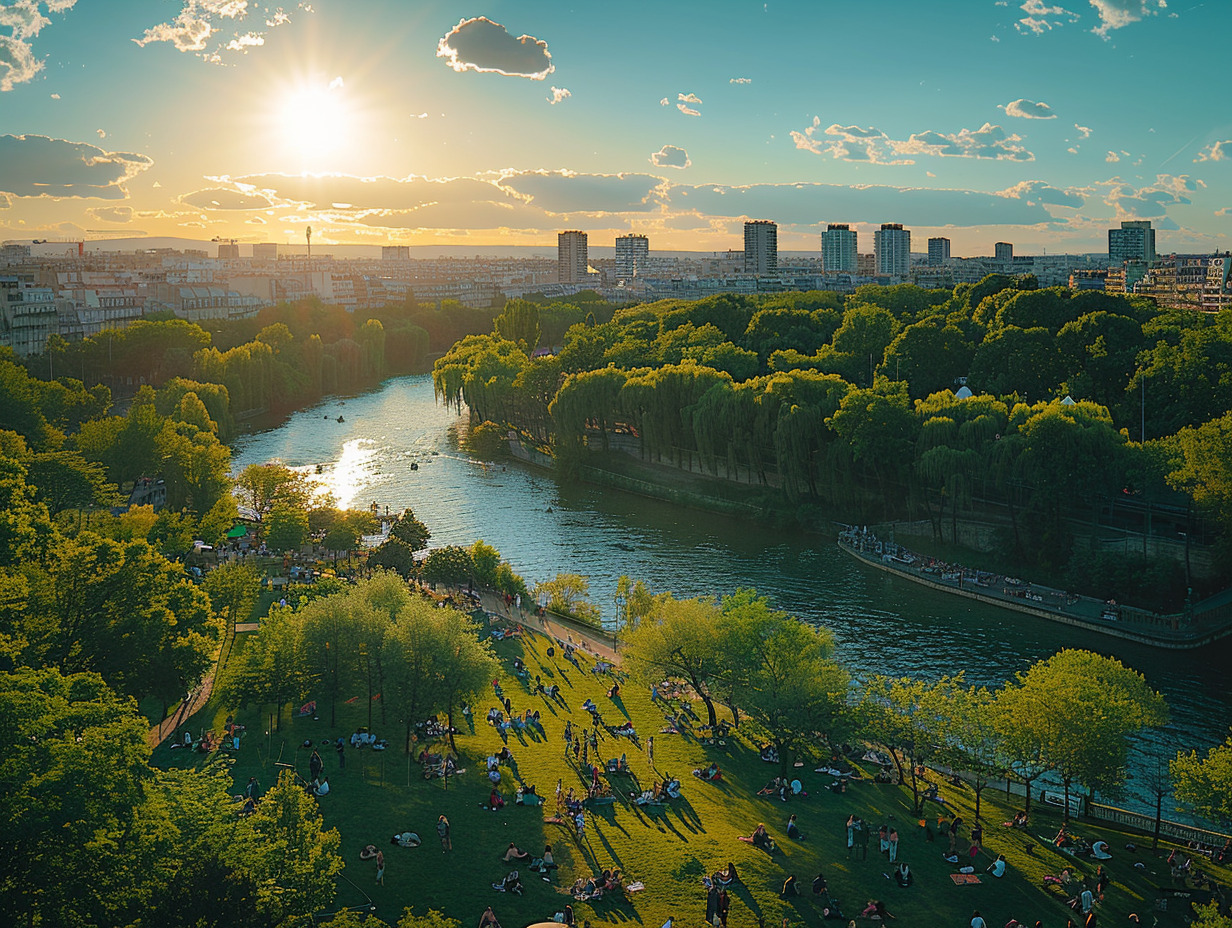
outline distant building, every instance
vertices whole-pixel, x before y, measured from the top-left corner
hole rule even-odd
[[[629,234],[616,237],[615,243],[615,278],[620,281],[629,281],[643,274],[649,253],[648,236],[637,234]]]
[[[1122,221],[1120,229],[1109,230],[1108,237],[1109,262],[1111,266],[1121,266],[1125,261],[1135,260],[1149,262],[1154,261],[1156,256],[1155,245],[1155,232],[1149,220],[1142,221]]]
[[[756,220],[744,223],[744,273],[755,275],[775,275],[778,269],[777,242],[777,226],[774,222],[766,220]]]
[[[1002,242],[997,242],[994,246],[994,259],[999,262],[1012,262],[1014,258],[1014,248],[1012,243]]]
[[[42,355],[48,339],[59,331],[60,310],[71,308],[71,302],[57,300],[52,288],[35,286],[30,279],[16,276],[0,276],[0,345],[10,347],[17,356]]]
[[[902,223],[884,223],[879,230],[874,233],[874,251],[876,258],[876,272],[878,276],[906,277],[910,270],[910,231],[903,228]]]
[[[588,273],[588,237],[584,231],[563,231],[558,234],[558,283],[578,283],[586,280]]]
[[[278,245],[275,243],[255,243],[252,247],[252,256],[254,260],[263,260],[276,261],[278,256]]]
[[[1107,269],[1077,269],[1070,273],[1069,282],[1069,289],[1074,290],[1104,290],[1108,274]]]
[[[855,274],[858,270],[858,234],[846,224],[828,224],[826,230],[821,235],[823,273],[842,273]]]
[[[218,259],[223,260],[231,260],[239,258],[239,244],[233,241],[228,242],[221,242],[218,247]]]
[[[384,261],[410,261],[410,251],[409,246],[401,245],[389,245],[381,247],[381,259]]]
[[[948,238],[942,237],[933,237],[928,239],[928,261],[929,265],[939,265],[950,259],[951,255],[951,242]]]
[[[871,278],[876,276],[877,268],[876,256],[873,254],[858,254],[857,259],[857,275],[861,277],[867,277]]]

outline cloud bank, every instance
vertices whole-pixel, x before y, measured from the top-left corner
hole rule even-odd
[[[814,117],[812,124],[801,132],[793,130],[790,134],[797,148],[819,155],[828,154],[838,160],[890,165],[915,164],[914,156],[975,158],[1026,162],[1034,160],[1034,155],[1022,145],[1023,137],[1005,131],[1001,126],[986,123],[977,130],[962,129],[955,133],[943,133],[930,130],[913,134],[905,140],[894,139],[882,130],[872,127],[832,125],[821,131],[820,117]]]
[[[52,21],[47,14],[69,12],[78,0],[15,0],[9,4],[0,4],[0,92],[10,91],[18,84],[28,82],[43,69],[44,63],[36,57],[30,40],[36,38],[44,27],[50,25]]]
[[[1041,102],[1036,102],[1024,99],[1019,99],[1009,103],[1005,107],[1006,114],[1011,117],[1030,119],[1055,119],[1056,115],[1048,104]]]
[[[91,144],[33,135],[0,135],[0,191],[22,197],[126,199],[128,194],[123,184],[153,165],[153,160],[143,154],[108,152]]]

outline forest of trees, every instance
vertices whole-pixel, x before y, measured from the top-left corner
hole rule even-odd
[[[490,333],[461,339],[433,368],[438,397],[469,409],[473,422],[518,429],[530,441],[550,447],[565,470],[582,455],[606,452],[616,431],[635,433],[642,457],[761,488],[772,506],[857,521],[897,518],[931,519],[939,536],[958,518],[992,514],[1005,525],[1003,553],[1017,561],[1102,582],[1155,608],[1178,608],[1188,580],[1180,564],[1117,552],[1115,559],[1074,546],[1074,520],[1094,521],[1116,503],[1140,513],[1166,513],[1186,536],[1203,533],[1216,543],[1217,575],[1227,576],[1232,557],[1232,312],[1212,315],[1161,309],[1145,298],[1037,287],[1033,279],[990,276],[978,284],[931,292],[911,285],[861,287],[848,297],[829,292],[718,296],[695,302],[673,300],[622,308],[606,323],[591,319],[569,328],[556,355],[535,357],[536,306],[511,300]]]

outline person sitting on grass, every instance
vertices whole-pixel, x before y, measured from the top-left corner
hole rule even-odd
[[[828,895],[828,885],[824,873],[819,872],[812,882],[812,890],[815,896],[819,896]]]
[[[494,811],[501,809],[506,805],[505,801],[496,789],[494,785],[490,792],[488,804],[489,808]]]
[[[782,897],[795,896],[799,896],[800,892],[798,886],[795,874],[788,876],[783,885],[780,894]]]
[[[779,793],[782,783],[780,777],[775,777],[763,787],[757,791],[757,795],[774,795]]]
[[[606,694],[608,698],[613,699],[619,698],[620,694],[620,686],[619,682],[613,682],[612,686],[608,690]]]
[[[329,782],[327,777],[323,777],[319,783],[313,791],[313,794],[318,797],[323,797],[329,794],[330,790]]]
[[[1007,862],[1004,855],[999,855],[988,868],[986,872],[991,873],[994,877],[999,878],[1004,877],[1007,867]]]
[[[477,928],[500,928],[500,924],[493,912],[491,906],[487,907],[482,915]]]
[[[772,853],[777,849],[771,837],[769,836],[763,823],[759,823],[750,836],[738,836],[738,840],[755,845],[754,846]]]
[[[797,822],[797,815],[793,813],[790,816],[787,825],[787,835],[790,840],[803,841],[804,837],[800,831]]]
[[[551,845],[547,843],[542,857],[534,859],[529,866],[534,871],[544,874],[553,869],[558,868],[555,863]]]
[[[512,860],[523,860],[529,857],[529,853],[518,848],[514,842],[510,842],[502,858],[502,862],[508,862]]]
[[[894,873],[894,878],[896,882],[900,887],[905,888],[910,887],[914,881],[914,875],[910,870],[906,863],[900,863]]]

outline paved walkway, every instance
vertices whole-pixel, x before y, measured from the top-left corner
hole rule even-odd
[[[481,594],[483,607],[487,612],[502,616],[511,624],[521,624],[526,628],[565,643],[570,643],[598,658],[618,665],[621,661],[620,654],[604,636],[588,634],[586,630],[546,615],[542,617],[524,608],[520,611],[515,607],[506,607],[503,598],[500,594],[485,591]]]
[[[207,703],[212,693],[217,666],[215,665],[199,686],[183,701],[175,714],[166,718],[150,729],[147,738],[151,748],[156,748],[175,733],[187,720]]]

